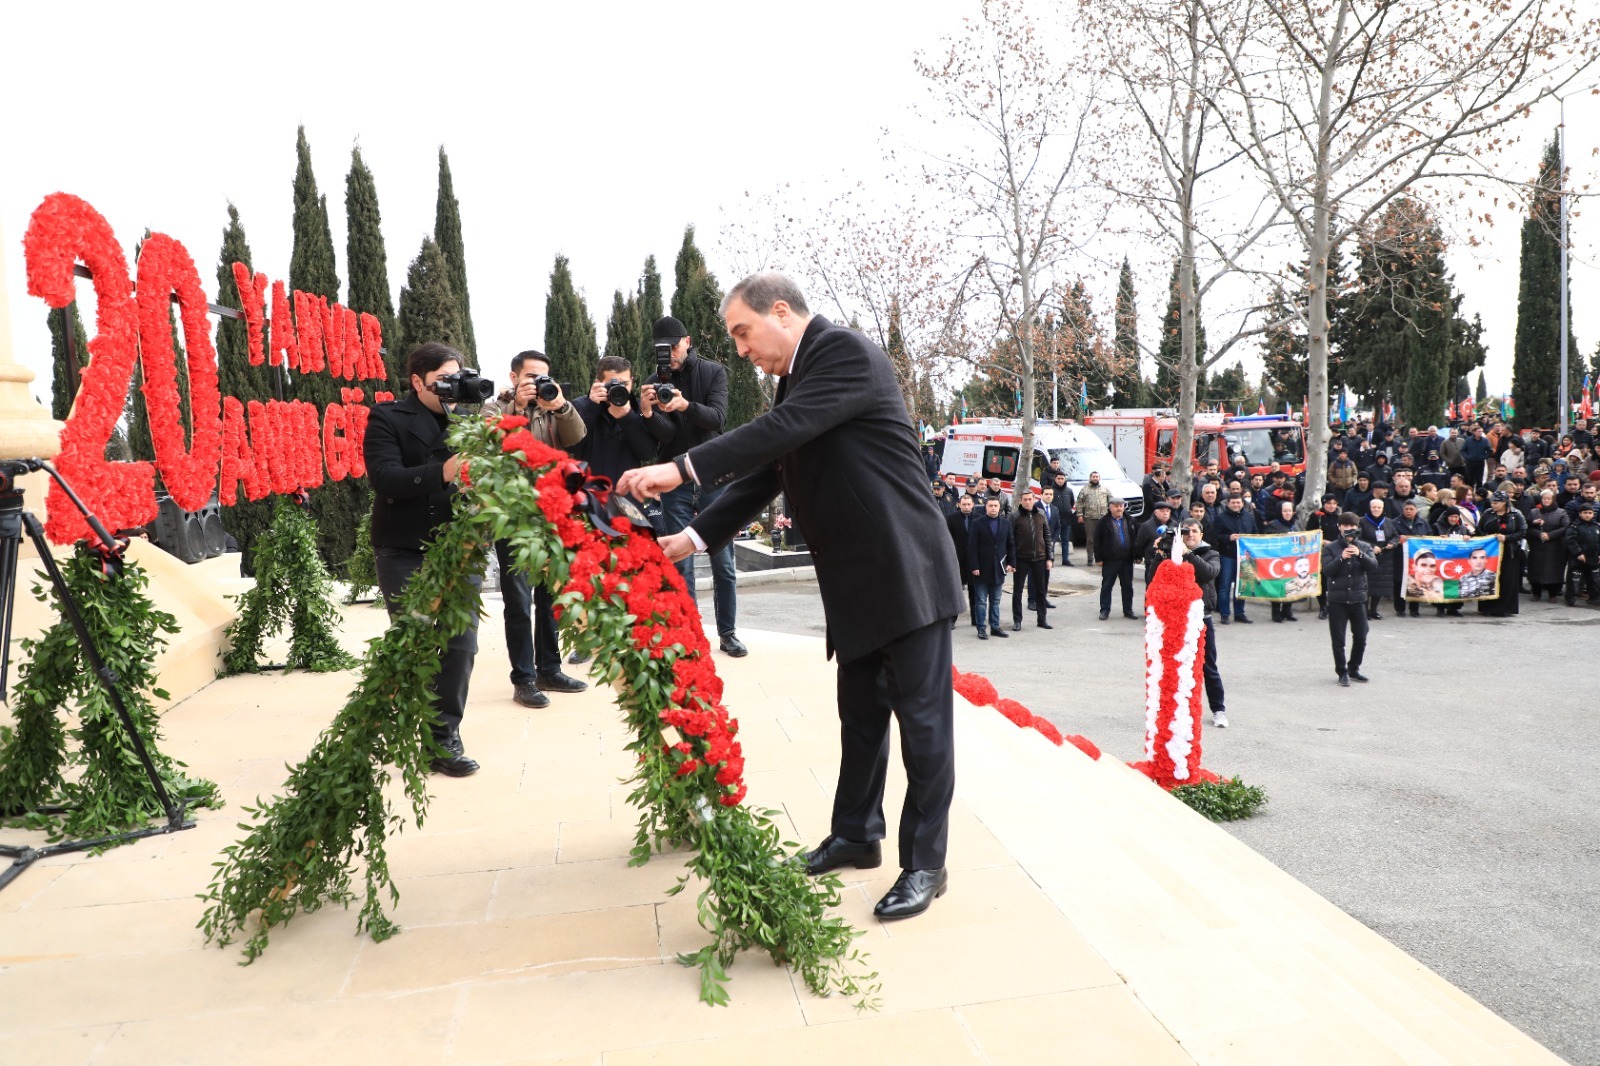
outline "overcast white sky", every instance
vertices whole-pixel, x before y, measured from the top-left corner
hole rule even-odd
[[[565,252],[602,333],[613,290],[635,285],[646,254],[656,254],[670,295],[671,267],[685,224],[694,223],[725,288],[733,268],[716,255],[717,230],[745,204],[786,182],[805,192],[854,174],[870,180],[883,173],[885,144],[915,148],[906,107],[923,96],[911,56],[957,30],[977,0],[930,0],[901,4],[817,0],[802,6],[722,2],[556,5],[317,3],[132,5],[76,0],[69,6],[8,3],[0,14],[0,145],[0,220],[17,358],[40,374],[35,393],[48,395],[49,343],[43,302],[26,294],[20,242],[29,214],[44,196],[59,189],[84,197],[110,219],[128,254],[146,226],[180,239],[195,257],[210,292],[228,200],[239,206],[259,271],[286,278],[290,249],[295,126],[306,125],[320,188],[329,197],[340,276],[344,281],[344,178],[357,140],[377,180],[394,292],[434,217],[437,146],[448,148],[461,207],[476,332],[486,368],[498,372],[505,356],[542,343],[545,294],[553,256]],[[1474,252],[1459,244],[1448,257],[1468,304],[1487,325],[1490,391],[1509,389],[1517,284],[1518,225],[1503,224],[1481,234],[1488,244]],[[1600,339],[1600,224],[1584,216],[1575,223],[1574,325],[1585,358]],[[1569,150],[1577,185],[1595,184],[1600,102],[1586,98],[1568,103]],[[1166,267],[1150,267],[1139,276],[1141,332],[1151,344],[1164,299]],[[1541,143],[1555,124],[1554,106],[1531,119],[1512,172],[1531,178]],[[1089,278],[1103,324],[1114,277]]]

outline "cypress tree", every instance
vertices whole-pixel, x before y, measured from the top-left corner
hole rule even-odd
[[[1534,198],[1521,232],[1521,258],[1512,388],[1519,425],[1552,426],[1559,422],[1560,352],[1560,203],[1562,180],[1558,141],[1554,136],[1546,147],[1533,187]],[[1569,337],[1569,359],[1574,368],[1580,361]]]
[[[51,404],[52,418],[64,422],[71,410],[83,371],[88,365],[90,356],[83,324],[76,301],[65,307],[48,311],[48,321],[52,345],[52,397]],[[68,351],[65,325],[70,316],[74,341],[72,348],[76,363],[77,378],[67,357]]]
[[[357,146],[353,149],[351,166],[346,181],[348,291],[346,306],[355,312],[372,314],[379,323],[386,352],[385,362],[388,370],[388,391],[398,394],[405,389],[404,363],[406,352],[401,350],[388,272],[386,249],[381,229],[381,216],[374,179]]]
[[[439,177],[434,238],[440,248],[449,267],[451,286],[458,303],[462,334],[460,349],[470,360],[476,360],[477,356],[465,267],[464,246],[458,200],[453,193],[453,181],[445,149],[441,146],[439,150]]]
[[[244,322],[223,317],[219,320],[216,339],[219,390],[223,396],[234,396],[244,403],[253,400],[264,402],[275,398],[273,376],[278,371],[267,362],[255,367],[249,363],[247,328]],[[222,508],[223,527],[238,541],[242,554],[241,571],[248,576],[254,575],[256,541],[271,523],[273,501],[270,497],[251,502],[241,494],[235,506]],[[231,202],[228,206],[229,223],[224,228],[217,269],[217,304],[237,309],[242,306],[231,264],[238,262],[252,266],[251,250],[236,207]]]
[[[666,314],[662,286],[662,280],[654,255],[647,257],[638,293],[638,310],[641,327],[641,343],[635,362],[635,376],[641,382],[655,372],[656,366],[653,337],[654,323]]]
[[[1137,336],[1136,292],[1129,262],[1125,256],[1121,266],[1115,304],[1114,341],[1114,353],[1118,368],[1110,382],[1113,391],[1112,407],[1144,407],[1149,388],[1142,377]],[[1101,396],[1106,382],[1099,382]],[[1091,388],[1091,401],[1098,398]]]
[[[599,354],[595,325],[584,300],[575,289],[567,257],[557,254],[550,279],[550,286],[546,307],[544,350],[550,360],[552,378],[584,389],[593,378]]]
[[[400,349],[407,353],[420,344],[431,341],[447,344],[459,350],[464,333],[460,318],[460,305],[452,289],[449,265],[437,243],[430,237],[424,237],[419,253],[409,266],[406,286],[401,290],[397,328]]]
[[[293,188],[293,244],[288,278],[291,289],[321,296],[331,302],[339,300],[340,287],[326,197],[319,193],[313,170],[310,149],[302,125],[297,132],[297,165]],[[347,478],[341,482],[327,482],[310,492],[310,507],[318,529],[318,547],[331,572],[339,574],[354,548],[357,527],[370,502],[364,479]],[[325,372],[302,373],[294,381],[296,398],[310,402],[320,410],[341,399],[340,389],[347,384]]]
[[[1481,409],[1487,400],[1488,396],[1484,374],[1480,368],[1474,393],[1474,397],[1475,407]]]
[[[632,364],[636,382],[643,382],[653,370],[653,360],[647,365],[641,365],[640,354],[648,348],[648,332],[640,317],[638,295],[631,295],[625,298],[621,290],[614,292],[613,306],[606,327],[606,341],[603,354],[608,357],[622,358]]]
[[[700,356],[718,361],[727,369],[729,381],[729,405],[725,428],[731,429],[750,421],[765,409],[765,400],[755,368],[748,360],[739,358],[723,326],[720,310],[723,294],[694,240],[693,225],[687,227],[675,265],[675,290],[671,301],[672,315],[683,324]]]

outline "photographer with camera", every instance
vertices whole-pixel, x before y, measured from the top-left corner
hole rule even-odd
[[[512,569],[508,543],[499,540],[495,545],[504,610],[503,617],[515,703],[538,709],[550,704],[546,692],[571,693],[584,691],[588,685],[563,673],[551,595],[540,581],[530,588],[530,576]],[[492,419],[514,414],[529,418],[529,430],[539,442],[556,448],[569,449],[583,441],[588,430],[575,405],[567,400],[559,384],[549,377],[550,363],[545,354],[535,349],[518,353],[511,361],[512,388],[502,392],[495,401],[483,405],[483,415]]]
[[[1183,519],[1174,532],[1167,533],[1168,542],[1166,550],[1169,559],[1158,562],[1157,569],[1167,561],[1176,564],[1188,563],[1192,567],[1195,580],[1202,593],[1204,636],[1204,652],[1203,671],[1205,691],[1213,723],[1217,728],[1228,728],[1229,723],[1225,708],[1225,693],[1217,662],[1217,648],[1213,615],[1218,603],[1217,580],[1221,572],[1221,558],[1219,552],[1204,540],[1204,522],[1196,518]]]
[[[667,315],[653,324],[657,371],[641,391],[641,412],[660,447],[657,462],[666,463],[721,434],[728,412],[728,377],[724,366],[699,356],[685,327],[675,318]],[[731,542],[710,555],[714,586],[714,609],[721,650],[732,657],[741,657],[749,653],[736,634],[736,573]],[[680,533],[692,523],[697,514],[709,508],[722,494],[723,486],[699,486],[687,479],[682,485],[661,495],[664,518],[664,535]],[[678,563],[679,570],[697,603],[693,555]]]
[[[656,442],[650,433],[646,418],[636,404],[633,393],[632,368],[628,361],[619,357],[607,356],[598,361],[596,377],[587,396],[575,399],[573,403],[586,429],[580,457],[587,462],[592,473],[609,478],[613,484],[628,470],[654,462]]]
[[[1365,682],[1369,679],[1360,672],[1368,635],[1368,609],[1369,587],[1379,574],[1379,565],[1371,546],[1359,539],[1360,519],[1353,512],[1343,512],[1337,518],[1338,536],[1323,545],[1321,562],[1334,662],[1339,685],[1348,687],[1351,680]],[[1348,661],[1345,652],[1345,633],[1347,626],[1353,636]]]
[[[411,392],[399,400],[374,405],[364,439],[364,458],[374,496],[370,530],[377,581],[391,618],[399,611],[399,597],[424,560],[423,545],[452,517],[461,459],[449,450],[447,436],[450,414],[457,403],[479,403],[493,387],[470,371],[461,370],[461,354],[444,344],[429,342],[416,347],[406,359]],[[465,754],[460,731],[477,645],[476,614],[468,631],[450,639],[433,685],[436,718],[431,727],[433,738],[446,754],[431,760],[430,770],[459,778],[476,772],[480,765]]]

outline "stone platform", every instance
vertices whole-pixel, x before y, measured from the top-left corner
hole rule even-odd
[[[199,828],[94,856],[63,856],[36,864],[0,895],[0,1063],[282,1063],[308,1054],[327,1062],[440,1063],[990,1063],[1218,1064],[1545,1063],[1560,1060],[1467,996],[1119,763],[1092,760],[957,699],[958,781],[950,850],[951,890],[926,916],[893,925],[876,922],[870,908],[896,875],[890,868],[851,875],[842,913],[858,926],[883,984],[880,1012],[863,1014],[842,999],[820,999],[763,957],[745,956],[732,968],[731,1007],[699,1004],[697,976],[674,958],[705,943],[689,893],[666,897],[682,866],[673,854],[627,869],[635,816],[626,804],[627,738],[605,691],[557,698],[542,712],[512,704],[499,625],[486,621],[464,738],[484,770],[467,780],[436,779],[428,819],[392,840],[402,934],[381,945],[354,935],[355,913],[329,909],[295,919],[252,967],[238,967],[238,949],[205,947],[195,927],[218,850],[240,835],[241,807],[273,793],[343,700],[353,675],[271,675],[215,681],[165,713],[166,749],[221,785],[230,807],[198,814]],[[825,834],[838,748],[832,672],[818,640],[748,631],[749,658],[717,657],[748,757],[749,802],[778,809],[792,840],[813,843]],[[382,610],[349,608],[346,644],[355,650],[385,625]],[[891,831],[904,780],[896,763],[889,783]]]

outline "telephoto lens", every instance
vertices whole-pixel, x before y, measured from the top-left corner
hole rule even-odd
[[[612,380],[605,385],[606,400],[609,405],[617,407],[628,406],[631,401],[631,390],[627,384],[619,380]]]
[[[538,375],[535,380],[535,389],[538,399],[546,403],[555,402],[561,395],[560,387],[554,379],[547,375]]]

